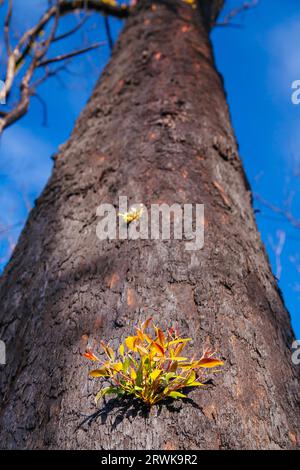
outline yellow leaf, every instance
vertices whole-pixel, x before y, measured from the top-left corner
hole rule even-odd
[[[150,377],[152,381],[156,380],[161,373],[163,371],[159,369],[156,369],[151,372],[149,377]]]
[[[121,362],[116,362],[118,363],[113,364],[113,369],[118,372],[122,370],[123,368],[123,363]]]
[[[134,369],[132,367],[131,370],[130,375],[133,380],[135,380],[137,375]]]
[[[105,368],[101,368],[103,369],[96,369],[89,372],[89,375],[92,377],[102,377],[111,375],[109,373],[109,371]]]
[[[188,342],[192,340],[192,338],[183,338],[179,339],[173,340],[169,342],[169,345],[173,345],[179,343],[183,343]]]
[[[124,344],[122,343],[119,348],[119,352],[122,357],[124,357]]]
[[[132,351],[136,351],[136,343],[138,338],[136,337],[138,336],[130,336],[125,339],[125,343],[128,349]]]

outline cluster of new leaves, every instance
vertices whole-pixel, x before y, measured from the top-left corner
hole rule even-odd
[[[105,378],[110,381],[110,386],[101,389],[96,396],[96,402],[105,395],[114,394],[118,396],[132,395],[141,400],[150,407],[167,397],[176,398],[186,397],[180,390],[190,387],[203,386],[200,376],[200,370],[204,379],[203,369],[209,369],[224,365],[222,361],[213,357],[212,351],[206,351],[199,360],[189,359],[183,356],[183,351],[191,338],[182,338],[175,329],[171,328],[165,333],[155,325],[153,325],[154,333],[153,337],[145,332],[151,322],[151,317],[140,326],[136,328],[136,335],[127,337],[119,348],[118,359],[111,347],[103,342],[101,344],[105,354],[105,360],[101,361],[92,351],[88,351],[83,355],[93,361],[101,363],[100,367],[90,372],[90,376],[96,378]]]

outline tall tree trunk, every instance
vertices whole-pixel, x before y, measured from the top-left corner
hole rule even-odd
[[[157,449],[294,448],[299,446],[299,373],[292,364],[290,350],[293,339],[290,322],[264,251],[253,216],[250,193],[238,155],[220,75],[216,71],[204,15],[179,0],[162,0],[152,4],[145,0],[129,20],[116,46],[111,59],[76,125],[70,140],[60,148],[50,180],[31,214],[1,281],[1,339],[7,343],[7,366],[1,366],[1,391],[0,436],[1,448]],[[191,393],[194,402],[182,402],[179,408],[162,407],[145,416],[135,408],[120,408],[115,401],[89,426],[75,430],[82,417],[95,411],[93,397],[100,383],[87,377],[88,365],[80,353],[100,340],[110,340],[113,347],[139,322],[151,314],[164,328],[177,321],[182,331],[195,338],[191,347],[201,355],[203,343],[209,339],[227,363],[214,381],[214,385]],[[96,207],[105,201],[118,205],[118,195],[127,195],[130,203],[141,201],[148,207],[154,203],[205,203],[205,244],[202,250],[188,252],[183,241],[138,240],[100,241],[96,236]]]

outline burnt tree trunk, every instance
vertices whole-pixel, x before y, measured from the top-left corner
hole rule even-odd
[[[58,152],[51,178],[31,214],[1,281],[1,339],[7,343],[7,366],[1,366],[0,442],[2,448],[120,449],[153,449],[295,448],[299,446],[299,374],[292,365],[290,349],[293,339],[289,316],[281,299],[257,230],[251,205],[251,194],[245,178],[230,120],[221,78],[216,70],[208,34],[208,16],[217,14],[205,9],[195,10],[184,2],[162,0],[152,4],[145,0],[130,18],[116,46],[111,59],[77,123],[70,139]],[[101,339],[110,340],[113,347],[142,319],[151,315],[164,328],[177,321],[182,331],[194,338],[192,350],[199,355],[208,338],[226,362],[223,372],[214,379],[214,385],[191,393],[192,401],[183,402],[176,410],[163,406],[159,415],[157,407],[147,417],[137,409],[122,409],[114,402],[89,426],[74,430],[84,416],[95,412],[93,397],[101,382],[86,377],[90,364],[81,355],[87,345],[94,346]],[[105,201],[118,205],[118,195],[127,195],[130,202],[142,202],[148,207],[153,203],[205,203],[205,243],[202,251],[186,252],[184,241],[137,240],[101,241],[96,237],[96,207]]]

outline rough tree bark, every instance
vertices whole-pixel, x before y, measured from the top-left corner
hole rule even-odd
[[[269,266],[253,216],[250,193],[239,157],[220,76],[216,70],[207,29],[209,10],[204,14],[177,0],[163,0],[154,2],[144,1],[128,21],[110,61],[77,123],[69,141],[59,149],[51,178],[31,214],[1,281],[1,338],[8,344],[7,365],[1,367],[0,443],[3,448],[163,449],[294,448],[299,446],[299,374],[291,362],[290,349],[293,339],[289,318]],[[84,414],[94,413],[93,393],[100,387],[97,381],[87,378],[89,365],[81,355],[87,345],[93,346],[100,339],[111,340],[113,346],[141,320],[154,312],[154,317],[164,328],[177,320],[183,332],[194,337],[192,348],[198,355],[208,337],[227,364],[214,381],[215,385],[190,393],[194,401],[183,402],[179,408],[162,407],[160,414],[156,408],[147,416],[137,408],[122,409],[116,401],[108,405],[96,421],[75,431]],[[96,236],[96,207],[103,202],[118,204],[118,195],[127,195],[130,202],[157,203],[205,203],[205,244],[202,250],[191,253],[185,250],[183,241],[99,241]]]

